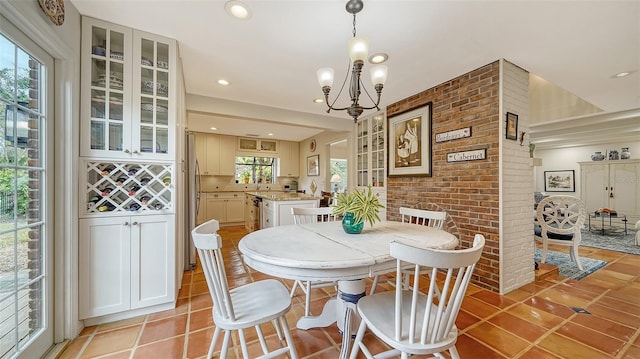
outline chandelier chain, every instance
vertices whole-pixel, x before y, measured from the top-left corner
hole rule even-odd
[[[356,37],[356,15],[354,12],[353,17],[353,37]]]

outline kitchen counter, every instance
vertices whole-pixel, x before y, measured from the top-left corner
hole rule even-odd
[[[264,199],[262,200],[277,201],[287,201],[310,200],[319,200],[319,197],[315,197],[311,195],[301,193],[293,192],[287,192],[265,191],[255,191],[253,192],[245,192],[246,194],[257,197]]]

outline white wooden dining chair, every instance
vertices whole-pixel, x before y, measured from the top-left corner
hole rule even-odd
[[[447,214],[445,211],[436,211],[419,209],[404,207],[400,207],[399,212],[401,215],[401,221],[404,223],[411,223],[428,226],[437,229],[443,229]],[[410,279],[411,271],[405,271],[403,275],[404,278],[403,283],[408,289]],[[370,294],[374,294],[378,281],[378,276],[375,276],[371,287]]]
[[[292,207],[292,213],[294,217],[294,223],[299,224],[323,222],[334,221],[336,220],[336,215],[332,214],[332,207],[304,208]],[[310,311],[311,293],[312,289],[316,289],[321,288],[335,286],[336,282],[318,281],[306,281],[296,280],[294,283],[290,292],[290,297],[294,297],[295,291],[298,287],[305,293],[305,316],[310,316]]]
[[[441,352],[448,350],[452,359],[460,358],[455,346],[459,334],[455,322],[476,264],[481,256],[485,241],[484,236],[476,233],[472,248],[457,250],[442,250],[418,248],[398,242],[392,242],[390,246],[390,254],[397,259],[395,291],[385,291],[361,298],[356,308],[362,320],[357,332],[350,358],[355,359],[361,350],[368,359],[398,357],[407,359],[409,355],[420,355],[435,354],[442,358]],[[372,341],[362,341],[367,328],[381,340],[392,348],[382,353],[372,354],[366,344]],[[401,275],[408,262],[413,264],[415,274],[412,289],[405,289],[401,282]],[[419,275],[422,267],[431,267],[429,278]],[[438,284],[438,275],[445,277],[441,289]],[[428,286],[421,286],[420,281],[428,281]],[[440,293],[439,299],[435,294]]]
[[[581,242],[581,230],[584,226],[587,215],[584,202],[580,199],[576,197],[567,195],[554,195],[542,199],[538,204],[536,210],[536,225],[533,230],[535,234],[534,238],[542,242],[542,251],[541,262],[545,264],[549,243],[571,247],[569,251],[571,260],[576,263],[578,269],[583,270],[578,253],[578,248]]]
[[[261,358],[276,358],[288,353],[291,358],[297,358],[297,354],[291,334],[285,316],[291,307],[291,300],[286,287],[279,281],[272,279],[268,279],[250,283],[229,290],[221,249],[222,245],[222,237],[216,233],[219,229],[218,220],[212,219],[194,228],[191,233],[202,267],[213,303],[213,320],[215,324],[215,329],[208,353],[206,358],[211,358],[220,333],[224,331],[224,338],[219,358],[226,358],[229,346],[230,332],[237,330],[240,341],[243,358],[248,359],[249,355],[244,330],[254,326],[258,336],[261,348],[264,354]],[[281,342],[283,331],[287,345],[270,352],[262,331],[260,325],[271,321],[275,327]]]

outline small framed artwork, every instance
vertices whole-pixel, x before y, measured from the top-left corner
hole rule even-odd
[[[509,139],[513,140],[517,140],[518,120],[518,115],[508,112],[507,111],[506,118],[506,138]]]
[[[431,160],[431,128],[432,106],[431,102],[420,108],[394,116],[388,119],[388,167],[389,177],[400,176],[431,176],[432,161]]]
[[[319,155],[315,155],[311,156],[307,156],[307,176],[319,176]]]
[[[575,192],[575,170],[562,170],[560,171],[544,171],[545,185],[545,192]]]

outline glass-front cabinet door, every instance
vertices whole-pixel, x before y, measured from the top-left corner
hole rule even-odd
[[[356,164],[355,168],[356,182],[356,187],[365,188],[371,186],[382,205],[386,206],[386,120],[385,113],[381,111],[361,119],[357,122],[355,135],[356,139]],[[386,217],[386,210],[382,209],[379,214],[383,221]]]
[[[175,40],[169,39],[90,18],[83,17],[82,63],[82,85],[81,156],[133,159],[170,159],[174,155],[175,139],[172,123],[175,123],[175,98],[176,86],[175,75],[176,49]]]
[[[127,28],[116,26],[98,21],[90,22],[84,21],[83,26],[83,46],[82,89],[83,99],[82,123],[84,135],[80,137],[84,155],[105,155],[130,150],[124,145],[130,143],[131,133],[126,123],[130,106],[131,90],[130,81],[126,80],[131,77],[130,54],[131,44],[131,31]]]
[[[363,118],[356,123],[356,186],[361,187],[371,186],[374,187],[384,187],[386,175],[385,138],[385,118],[384,113],[378,113],[371,116]]]
[[[369,158],[369,128],[370,118],[363,118],[357,122],[356,127],[357,159],[356,172],[357,186],[367,186],[369,183],[368,179],[369,175],[369,164],[368,166]]]
[[[146,157],[155,157],[159,158],[166,157],[174,147],[171,134],[172,128],[170,119],[174,118],[175,109],[174,103],[171,99],[175,97],[173,93],[176,89],[174,73],[175,63],[175,46],[172,41],[162,37],[138,31],[134,31],[134,78],[133,131],[138,134],[136,141],[133,145]]]

